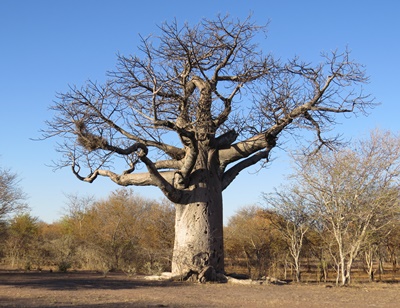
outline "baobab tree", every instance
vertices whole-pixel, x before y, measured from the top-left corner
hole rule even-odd
[[[257,164],[266,165],[283,132],[308,129],[315,132],[315,146],[332,145],[338,140],[336,136],[325,136],[324,132],[333,125],[337,114],[364,112],[373,102],[359,90],[360,85],[368,81],[362,66],[352,61],[348,51],[323,54],[321,63],[313,65],[295,58],[284,63],[270,55],[263,53],[259,44],[266,27],[257,25],[249,18],[243,21],[226,16],[219,16],[213,20],[204,19],[195,25],[185,24],[181,26],[175,21],[160,26],[160,36],[143,37],[136,55],[118,55],[116,69],[108,74],[108,80],[102,84],[90,81],[82,87],[72,86],[66,93],[60,93],[51,108],[55,113],[53,119],[48,121],[43,137],[61,136],[58,150],[62,155],[58,167],[70,166],[74,175],[81,181],[92,183],[101,175],[122,186],[157,186],[176,207],[175,240],[172,267],[173,274],[200,273],[204,268],[211,269],[210,273],[224,272],[222,193],[243,170]],[[139,170],[141,164],[146,170]]]

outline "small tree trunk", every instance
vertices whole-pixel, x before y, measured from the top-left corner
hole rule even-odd
[[[379,270],[382,275],[384,272],[384,267],[383,263],[384,261],[383,257],[380,257],[379,260]]]
[[[301,277],[300,262],[298,257],[294,259],[295,263],[295,266],[296,282],[300,282],[301,281]]]
[[[351,282],[351,268],[349,265],[346,269],[344,279],[345,277],[343,284],[344,285],[349,285]]]
[[[344,258],[341,258],[340,269],[341,280],[341,284],[344,285],[346,284],[346,275],[347,275],[346,271],[345,262]]]
[[[288,266],[287,255],[285,256],[284,265],[284,278],[286,281],[287,277],[287,268]]]
[[[319,277],[319,281],[322,281],[326,283],[328,278],[328,265],[326,261],[322,258],[320,260],[321,276]]]
[[[374,277],[373,260],[373,253],[371,249],[369,249],[369,250],[365,252],[365,259],[366,267],[366,271],[369,277],[369,281],[371,282],[374,281]]]
[[[336,264],[335,269],[336,267],[336,285],[339,285],[340,276],[341,270],[341,268],[340,264]]]
[[[392,256],[392,276],[394,281],[396,277],[397,267],[397,258],[396,256]]]
[[[342,285],[350,285],[351,281],[351,274],[353,259],[350,258],[347,262],[346,266],[344,267],[345,269],[343,274],[342,275]]]

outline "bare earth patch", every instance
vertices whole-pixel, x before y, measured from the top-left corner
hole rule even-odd
[[[326,284],[251,285],[215,284],[198,284],[183,282],[155,281],[148,281],[139,276],[131,277],[118,273],[114,273],[105,278],[99,274],[86,272],[62,273],[36,273],[0,272],[0,307],[342,307],[400,307],[399,293],[400,289],[400,284],[371,283],[367,284],[359,284],[349,287],[332,287]]]

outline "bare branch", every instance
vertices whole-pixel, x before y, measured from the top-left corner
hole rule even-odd
[[[297,133],[303,130],[311,130],[316,138],[310,143],[317,148],[334,145],[339,141],[338,136],[330,136],[329,132],[340,114],[365,113],[367,109],[374,106],[373,100],[363,93],[360,85],[369,81],[362,66],[351,60],[349,51],[322,54],[323,63],[315,65],[301,61],[297,58],[283,63],[260,49],[255,36],[266,30],[266,26],[259,26],[253,23],[250,17],[243,21],[232,19],[227,16],[219,16],[214,20],[203,19],[198,25],[191,26],[187,23],[180,26],[175,22],[162,24],[160,36],[141,37],[141,42],[136,55],[119,55],[116,70],[108,73],[109,80],[102,85],[90,81],[82,88],[71,87],[69,92],[59,95],[52,109],[55,113],[53,120],[47,122],[49,128],[44,137],[60,136],[63,140],[57,149],[64,155],[58,167],[71,166],[75,175],[83,181],[92,182],[100,175],[109,177],[122,185],[154,185],[160,187],[169,198],[179,198],[178,190],[183,191],[199,188],[197,169],[217,170],[218,181],[224,180],[224,188],[245,168],[267,159],[271,149],[275,147],[285,132]],[[126,164],[125,171],[119,174],[108,171],[116,161],[122,158]],[[148,169],[148,176],[137,175],[135,166],[142,161]],[[227,165],[238,163],[227,171]],[[81,176],[84,169],[89,176]]]
[[[269,149],[264,151],[260,151],[249,157],[241,161],[235,165],[225,172],[223,177],[222,184],[223,190],[228,187],[230,183],[234,180],[239,173],[250,166],[257,164],[259,162],[264,159],[268,160],[270,152],[271,149]]]

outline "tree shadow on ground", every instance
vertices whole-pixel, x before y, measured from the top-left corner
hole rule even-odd
[[[32,288],[45,289],[53,291],[62,290],[106,289],[113,290],[133,289],[151,287],[178,287],[184,284],[183,282],[174,282],[163,280],[145,280],[143,276],[139,276],[129,277],[121,273],[113,273],[105,277],[100,274],[92,272],[51,273],[35,272],[29,272],[25,273],[17,272],[0,272],[0,285],[21,288]]]
[[[89,303],[85,304],[59,304],[55,303],[46,305],[41,302],[37,303],[30,302],[29,306],[27,306],[26,299],[17,299],[11,298],[6,300],[7,304],[8,303],[12,302],[12,307],[17,308],[27,308],[25,307],[34,308],[48,308],[52,307],[63,308],[71,307],[78,308],[134,308],[139,307],[144,308],[142,307],[150,308],[163,307],[167,307],[182,308],[188,306],[176,304],[167,305],[169,304],[150,304],[146,302],[124,303],[117,303],[119,302],[111,303],[105,303],[93,304]],[[3,305],[0,298],[0,307],[10,307],[9,304]]]

